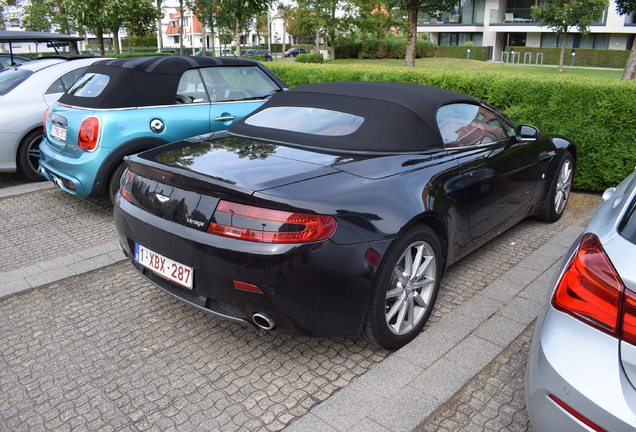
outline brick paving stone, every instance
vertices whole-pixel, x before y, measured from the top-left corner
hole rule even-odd
[[[209,430],[279,430],[383,359],[388,352],[351,338],[310,338],[283,336],[253,331],[238,324],[216,318],[181,303],[141,279],[126,262],[8,298],[0,304],[0,430],[38,430],[55,429],[63,424],[74,430],[98,429],[107,425],[112,430],[201,430],[202,424]]]
[[[476,431],[519,432],[524,431],[531,432],[532,430],[525,408],[524,387],[525,368],[535,325],[534,321],[493,361],[458,392],[451,400],[417,428],[413,432],[426,432],[441,431],[445,432]]]

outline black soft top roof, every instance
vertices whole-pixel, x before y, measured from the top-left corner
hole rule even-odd
[[[123,59],[113,59],[100,61],[92,65],[86,70],[85,74],[95,73],[109,76],[110,80],[99,96],[90,98],[74,96],[66,93],[59,99],[59,103],[88,108],[103,109],[133,107],[171,105],[175,103],[175,96],[181,76],[186,70],[208,67],[238,66],[253,67],[258,67],[282,87],[287,86],[268,69],[256,61],[229,57],[169,56],[148,56]]]
[[[391,82],[333,82],[302,85],[287,91],[278,93],[253,113],[230,127],[228,131],[233,135],[290,144],[352,152],[419,152],[432,148],[443,148],[443,141],[440,135],[436,117],[438,108],[451,103],[481,104],[479,100],[473,97],[445,89],[414,84]],[[341,136],[328,136],[307,134],[276,129],[274,125],[270,128],[247,125],[245,121],[260,111],[273,107],[295,107],[293,106],[319,108],[343,112],[363,117],[365,120],[355,132]]]

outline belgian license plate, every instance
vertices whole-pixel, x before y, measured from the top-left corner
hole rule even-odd
[[[67,131],[66,128],[58,126],[52,123],[50,131],[50,135],[54,138],[61,141],[65,142],[66,140]]]
[[[162,276],[167,279],[172,281],[189,289],[192,289],[193,272],[192,268],[172,260],[157,253],[139,244],[135,244],[135,261],[154,272]]]

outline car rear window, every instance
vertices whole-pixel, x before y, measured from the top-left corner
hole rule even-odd
[[[0,73],[0,95],[6,95],[13,89],[23,82],[34,72],[26,69],[15,69],[12,68],[4,70]]]
[[[633,244],[636,244],[636,198],[633,199],[628,208],[628,209],[620,223],[618,230],[621,236]]]
[[[110,80],[109,76],[103,74],[89,73],[82,76],[68,91],[69,94],[78,97],[82,97],[93,98],[99,96],[105,88]]]
[[[341,112],[330,110],[314,108],[298,107],[272,107],[259,112],[244,121],[247,125],[315,135],[332,136],[342,136],[350,134],[354,132],[361,126],[364,121],[363,117]]]

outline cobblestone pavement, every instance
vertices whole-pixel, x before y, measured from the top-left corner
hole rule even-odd
[[[189,430],[280,430],[299,419],[384,360],[390,353],[351,338],[299,338],[252,331],[236,323],[220,320],[181,303],[145,282],[124,262],[6,297],[0,301],[0,431],[78,430],[134,431]],[[110,203],[78,199],[52,188],[30,194],[0,200],[0,256],[4,270],[29,265],[42,259],[42,252],[68,253],[114,239]],[[522,375],[530,336],[529,328],[512,345],[423,424],[417,430],[528,430],[524,407]],[[575,194],[562,220],[551,225],[528,219],[450,268],[444,279],[431,325],[448,315],[598,203],[598,195]],[[6,186],[4,176],[0,174],[0,188]],[[377,427],[366,430],[389,430]]]
[[[525,431],[532,432],[525,406],[524,387],[524,378],[527,359],[535,326],[534,322],[491,363],[462,389],[455,396],[427,421],[418,427],[414,432],[457,432],[461,431],[470,432],[484,431],[519,432]]]

